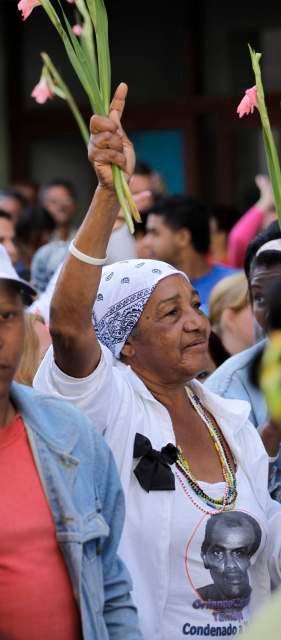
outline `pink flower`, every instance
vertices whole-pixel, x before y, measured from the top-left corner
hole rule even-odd
[[[77,24],[75,24],[72,28],[73,33],[77,36],[81,36],[83,32],[83,27],[81,25]]]
[[[31,96],[35,99],[38,104],[43,104],[49,99],[53,98],[54,95],[49,86],[46,79],[42,77],[39,82],[34,88],[31,94]]]
[[[240,118],[244,116],[244,115],[248,115],[254,111],[254,108],[258,108],[257,97],[257,93],[256,86],[255,86],[251,88],[247,90],[246,89],[245,95],[240,103],[237,108],[237,114],[238,112]]]
[[[76,4],[76,0],[68,0],[66,1],[70,4]]]
[[[20,0],[20,1],[17,6],[18,6],[19,11],[21,11],[23,20],[27,19],[35,7],[40,5],[40,1],[38,0]]]

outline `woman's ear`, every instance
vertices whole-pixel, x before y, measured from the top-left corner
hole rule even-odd
[[[235,319],[236,312],[229,308],[226,309],[225,308],[221,315],[221,319],[220,323],[223,330],[229,330],[229,329],[233,331],[233,326]]]
[[[134,357],[135,353],[135,348],[130,335],[128,339],[126,342],[123,347],[121,351],[121,356],[122,356],[127,359],[130,359]]]

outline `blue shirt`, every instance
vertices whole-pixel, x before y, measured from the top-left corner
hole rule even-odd
[[[208,312],[208,302],[211,291],[216,284],[223,278],[238,272],[238,270],[233,268],[218,264],[211,265],[207,274],[199,278],[193,278],[191,282],[193,286],[198,292],[200,297],[202,310],[207,314]]]

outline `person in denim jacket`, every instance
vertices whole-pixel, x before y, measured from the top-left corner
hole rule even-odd
[[[117,555],[124,517],[124,498],[112,454],[102,437],[98,435],[89,421],[76,409],[62,401],[42,395],[28,387],[12,382],[21,357],[24,335],[24,299],[35,293],[32,287],[18,277],[11,264],[4,247],[0,247],[0,473],[1,490],[0,511],[1,522],[0,541],[0,637],[16,640],[140,640],[136,610],[130,597],[131,583],[126,568]]]

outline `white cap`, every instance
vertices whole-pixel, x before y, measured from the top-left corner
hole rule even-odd
[[[6,250],[4,246],[0,244],[0,280],[11,281],[15,282],[18,286],[20,292],[27,294],[29,302],[32,302],[32,298],[37,295],[36,290],[27,282],[19,277],[13,266]]]
[[[266,251],[277,251],[281,252],[281,238],[276,238],[278,239],[268,241],[263,245],[260,247],[256,253],[256,257],[262,253]]]

